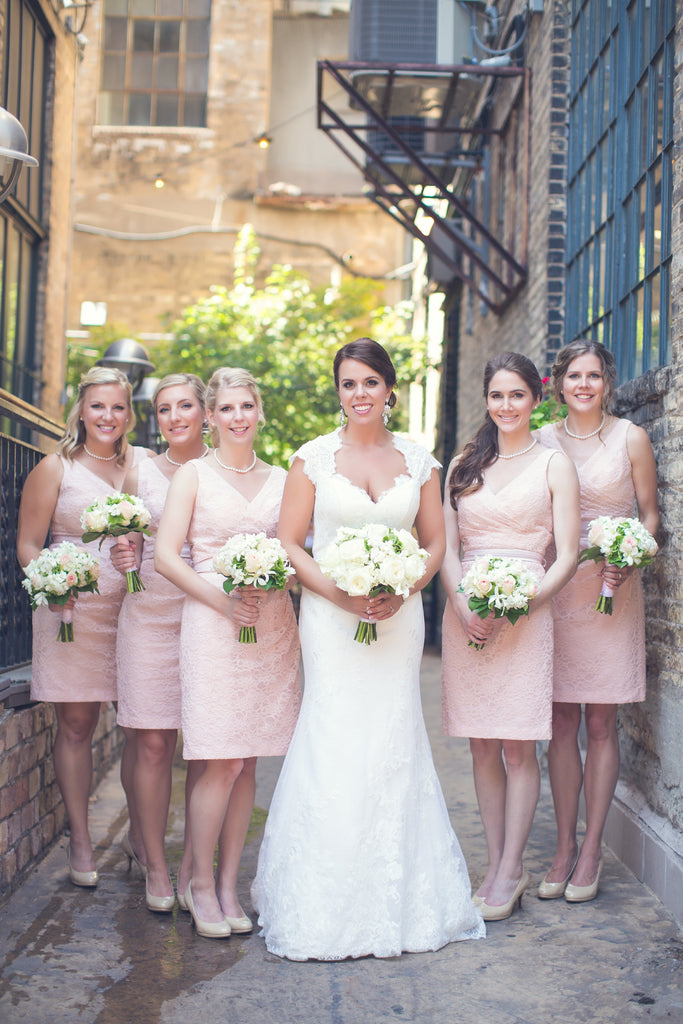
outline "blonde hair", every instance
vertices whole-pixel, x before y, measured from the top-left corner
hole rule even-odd
[[[213,415],[216,405],[218,393],[223,389],[243,387],[250,391],[255,401],[258,412],[258,423],[262,426],[266,423],[260,392],[255,378],[246,370],[241,368],[221,367],[214,372],[207,386],[206,393],[206,407]],[[212,444],[215,448],[219,442],[218,432],[214,424],[210,422],[210,435]]]
[[[161,392],[167,388],[175,386],[189,386],[203,410],[206,404],[206,386],[202,380],[195,374],[191,373],[172,373],[163,377],[156,386],[152,400],[152,405],[156,413],[158,398]]]
[[[72,461],[73,457],[84,446],[86,438],[85,428],[81,416],[87,392],[90,387],[100,385],[117,385],[125,390],[128,409],[128,417],[125,430],[121,437],[115,442],[114,449],[117,455],[116,463],[120,466],[124,466],[128,444],[127,435],[135,426],[135,416],[132,404],[132,386],[126,375],[117,368],[102,366],[95,366],[83,374],[79,382],[76,401],[68,415],[65,426],[65,432],[57,446],[57,453]]]

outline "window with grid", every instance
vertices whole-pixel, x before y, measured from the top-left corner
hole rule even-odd
[[[31,403],[37,401],[40,385],[40,355],[37,349],[39,326],[37,322],[39,266],[43,241],[47,236],[46,214],[43,209],[42,173],[46,163],[44,148],[46,96],[52,37],[37,6],[29,0],[9,0],[6,9],[6,32],[5,63],[0,104],[19,119],[27,134],[29,152],[39,160],[39,167],[21,171],[15,190],[0,204],[0,387]],[[4,430],[14,429],[3,423]]]
[[[210,24],[210,0],[104,0],[101,75],[98,121],[103,125],[175,127],[202,127],[206,125]]]
[[[566,315],[567,340],[588,335],[604,343],[615,355],[621,380],[631,379],[668,360],[671,311],[671,233],[675,1],[669,0],[574,0],[572,16],[570,131],[567,221],[568,265]]]

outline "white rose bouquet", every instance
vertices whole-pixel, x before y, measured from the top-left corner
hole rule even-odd
[[[51,603],[64,606],[72,595],[77,598],[79,592],[98,592],[99,557],[65,540],[51,549],[45,549],[23,569],[26,577],[21,583],[30,597],[32,610]],[[57,640],[61,642],[73,642],[72,610],[63,608]]]
[[[643,568],[652,562],[658,550],[657,542],[638,519],[601,516],[589,523],[588,539],[590,546],[579,553],[579,562],[604,560],[608,564],[623,568],[629,566]],[[614,590],[603,580],[600,596],[594,610],[612,615]]]
[[[240,587],[254,587],[264,590],[286,590],[288,577],[293,575],[295,571],[288,559],[285,551],[277,538],[268,538],[264,532],[252,534],[236,534],[223,545],[214,558],[213,565],[216,572],[226,577],[222,587],[228,595]],[[241,626],[239,636],[239,643],[255,643],[257,639],[254,626]]]
[[[529,614],[529,603],[537,595],[539,587],[538,581],[534,574],[526,568],[522,560],[496,556],[479,557],[461,580],[458,590],[468,596],[468,607],[482,618],[486,618],[490,613],[496,618],[507,618],[513,626],[521,616]],[[467,644],[480,651],[485,644],[478,644],[471,640]]]
[[[142,533],[149,536],[148,526],[151,520],[151,514],[137,496],[117,492],[99,499],[85,509],[81,516],[81,525],[84,531],[81,538],[85,544],[100,538],[99,548],[106,537],[115,537],[131,533]],[[128,593],[138,592],[145,589],[138,572],[136,568],[125,573]]]
[[[380,524],[367,524],[359,528],[340,527],[335,538],[320,555],[318,563],[323,574],[334,581],[339,588],[351,596],[376,596],[382,592],[406,596],[412,587],[424,574],[429,553],[420,547],[410,532],[402,529],[397,530]],[[359,643],[369,644],[377,639],[376,623],[360,619],[354,638]]]

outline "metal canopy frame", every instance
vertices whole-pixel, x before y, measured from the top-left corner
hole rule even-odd
[[[442,262],[495,313],[501,312],[526,281],[526,231],[522,243],[524,265],[490,231],[469,208],[465,196],[472,174],[481,168],[492,137],[504,135],[506,126],[491,128],[486,103],[476,118],[470,114],[487,81],[502,78],[522,78],[524,94],[522,136],[528,140],[529,76],[527,68],[472,65],[445,65],[318,60],[317,68],[318,125],[359,170],[370,185],[368,196],[423,244],[429,253]],[[521,198],[527,214],[529,160],[524,160],[526,176]],[[420,213],[432,221],[431,231],[419,227]],[[470,272],[464,269],[462,255],[470,259]],[[500,265],[500,273],[493,268],[493,259]],[[326,93],[337,101],[335,109]],[[340,95],[346,104],[340,111]]]

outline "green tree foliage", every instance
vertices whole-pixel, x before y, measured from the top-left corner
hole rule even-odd
[[[395,360],[400,386],[419,377],[422,370],[420,348],[407,333],[410,314],[407,304],[391,307],[377,306],[381,294],[376,282],[359,279],[344,280],[339,287],[313,287],[308,277],[286,266],[274,266],[262,288],[255,287],[253,273],[258,254],[252,231],[246,227],[236,244],[234,281],[231,288],[215,286],[206,297],[184,311],[182,318],[173,325],[174,340],[155,348],[152,356],[158,378],[170,372],[195,372],[206,381],[219,366],[241,366],[252,372],[260,384],[267,422],[257,447],[266,460],[286,466],[288,456],[308,439],[334,429],[338,422],[339,405],[332,380],[332,364],[335,350],[351,339],[368,334],[386,346]],[[394,419],[392,426],[401,426],[401,419]]]

